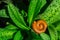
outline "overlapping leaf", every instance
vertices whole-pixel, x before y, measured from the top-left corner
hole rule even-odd
[[[34,16],[36,17],[40,11],[41,8],[46,4],[46,0],[38,0],[35,10],[35,12]]]
[[[4,28],[9,29],[19,29],[17,27],[11,24],[9,24]]]
[[[14,29],[9,30],[11,29],[7,29],[3,28],[5,29],[0,28],[0,37],[9,39],[13,38],[13,34],[16,32],[18,31],[16,30],[12,30]]]
[[[36,17],[36,16],[39,12],[41,8],[46,2],[46,0],[31,0],[28,11],[28,20],[30,27],[31,25],[31,24],[34,18],[32,17]],[[43,3],[43,1],[44,1],[44,2]]]
[[[60,31],[60,24],[58,24],[56,28],[57,31]]]
[[[20,31],[18,31],[15,35],[13,40],[22,40],[23,38]]]
[[[48,27],[49,32],[51,39],[52,40],[58,40],[58,35],[57,31],[53,25],[50,25],[50,27]]]
[[[23,18],[16,7],[12,4],[10,4],[12,3],[8,4],[8,8],[9,14],[11,18],[16,25],[22,29],[24,29],[29,30],[29,26],[28,28]]]
[[[50,40],[50,39],[49,35],[45,34],[46,33],[41,33],[40,35],[43,40]]]

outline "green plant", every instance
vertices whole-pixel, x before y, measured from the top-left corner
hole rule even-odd
[[[60,40],[60,33],[59,35],[60,31],[60,22],[58,24],[58,21],[60,21],[60,18],[59,19],[60,15],[60,0],[49,0],[45,1],[47,0],[27,0],[29,3],[30,4],[26,6],[26,5],[22,2],[20,2],[24,4],[19,5],[21,4],[18,5],[16,1],[16,4],[14,5],[15,4],[11,1],[13,0],[9,1],[5,1],[7,2],[4,2],[8,4],[4,7],[6,8],[0,9],[0,18],[4,18],[1,20],[6,22],[4,28],[0,28],[0,40]],[[19,6],[20,5],[20,6],[24,5],[28,8],[23,9],[25,8],[20,9]],[[44,7],[45,11],[42,11],[44,13],[41,13],[41,10],[43,10]],[[35,24],[36,26],[34,27],[36,27],[34,31],[33,27]],[[49,5],[47,1],[49,1],[51,1]],[[33,21],[35,23],[33,26]],[[42,32],[40,34],[40,31],[44,31]],[[45,6],[48,6],[46,9]],[[39,33],[36,32],[39,31]],[[24,0],[20,0],[22,1],[23,1]],[[5,17],[5,21],[4,19]],[[3,25],[2,23],[1,25]],[[45,27],[45,31],[44,29]],[[25,10],[26,9],[28,10]]]
[[[36,17],[38,18],[36,19],[41,19],[46,21],[48,24],[48,25],[53,23],[59,20],[60,20],[59,15],[60,17],[60,12],[59,14],[60,10],[60,6],[59,8],[60,4],[60,2],[59,4],[60,0],[53,0],[51,4],[49,5],[45,11],[46,12],[44,12]]]

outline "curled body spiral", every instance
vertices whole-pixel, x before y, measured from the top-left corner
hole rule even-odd
[[[34,21],[32,25],[33,30],[37,33],[39,34],[46,31],[47,25],[45,21],[43,20],[37,20],[39,21]]]

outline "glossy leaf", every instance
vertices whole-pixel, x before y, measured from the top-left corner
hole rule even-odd
[[[23,38],[20,31],[18,31],[15,35],[13,40],[22,40]]]
[[[9,4],[8,5],[8,6],[10,9],[12,13],[15,17],[17,20],[18,18],[18,22],[19,20],[22,24],[26,25],[25,21],[24,20],[24,19],[19,11],[20,10],[11,3]],[[9,12],[9,9],[8,10]]]
[[[0,37],[6,38],[5,37],[8,39],[9,39],[13,38],[13,34],[18,31],[16,30],[15,30],[11,29],[13,30],[7,29],[3,28],[5,29],[0,28]]]
[[[9,29],[19,29],[17,27],[11,24],[9,24],[4,28]]]
[[[50,27],[48,27],[49,32],[51,39],[52,40],[58,40],[58,35],[57,31],[53,25],[50,25]]]
[[[19,28],[29,30],[29,27],[27,27],[26,23],[25,23],[23,18],[20,14],[16,7],[12,4],[10,3],[8,6],[9,16],[10,14],[10,16],[13,21]]]
[[[50,39],[49,35],[45,34],[46,33],[41,33],[40,35],[43,40],[50,40]]]
[[[46,0],[38,0],[35,10],[35,12],[34,16],[36,17],[39,13],[42,7],[46,4]]]
[[[51,3],[43,13],[37,16],[38,19],[45,20],[46,21],[48,25],[58,21],[59,20],[60,20],[59,16],[60,18],[60,9],[59,4],[60,6],[60,0],[53,0]]]
[[[30,26],[32,22],[34,18],[35,17],[36,17],[38,13],[39,13],[41,8],[43,7],[46,2],[46,0],[31,0],[28,11],[28,21]]]
[[[31,0],[28,11],[28,19],[29,25],[31,25],[33,18],[35,10],[38,0]]]

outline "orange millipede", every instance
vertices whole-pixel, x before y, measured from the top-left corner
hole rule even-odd
[[[46,31],[47,27],[47,23],[43,20],[37,20],[39,21],[34,21],[32,25],[33,30],[37,33],[39,34]]]

